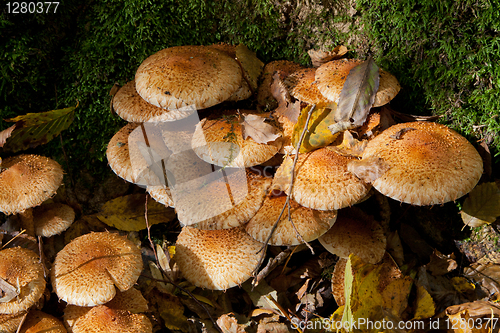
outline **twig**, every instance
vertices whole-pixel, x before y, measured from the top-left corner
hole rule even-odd
[[[279,265],[283,263],[285,261],[292,251],[290,248],[287,249],[281,252],[274,258],[269,259],[269,261],[267,265],[262,269],[252,282],[252,286],[257,286],[260,281],[264,278],[273,270]]]
[[[65,151],[63,143],[62,134],[60,133],[59,135],[61,147],[65,160],[67,167],[68,173],[70,180],[72,188],[74,189],[75,186],[73,178],[72,173],[69,162],[69,160]]]
[[[286,208],[288,207],[288,218],[292,225],[295,231],[299,238],[299,240],[306,244],[311,251],[314,256],[314,252],[311,246],[305,241],[296,228],[291,218],[290,205],[290,201],[294,184],[295,173],[295,169],[298,159],[299,151],[306,133],[312,112],[314,111],[316,105],[314,103],[310,110],[309,110],[305,125],[300,137],[299,141],[297,145],[296,152],[293,165],[291,171],[291,180],[286,200],[281,212],[278,217],[271,230],[269,235],[264,243],[263,247],[258,251],[261,252],[262,250],[262,253],[257,266],[253,272],[253,276],[262,264],[265,256],[266,251],[273,234],[277,227]]]
[[[211,315],[207,308],[188,290],[184,288],[173,282],[168,274],[163,274],[161,275],[169,281],[161,281],[163,282],[167,282],[171,284],[175,287],[189,295],[207,314],[212,322],[215,328],[221,333],[223,333],[221,329]],[[147,213],[148,210],[147,205],[149,195],[146,193],[145,208],[145,220],[147,229],[147,233],[149,242],[154,254],[156,262],[161,271],[164,271],[158,259],[156,249],[153,242],[151,238],[150,227],[148,220]],[[164,273],[166,272],[161,272]]]

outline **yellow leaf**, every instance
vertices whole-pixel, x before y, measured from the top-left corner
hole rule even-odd
[[[146,229],[145,210],[145,196],[142,194],[134,194],[116,198],[105,203],[101,210],[97,215],[98,219],[109,226],[125,231],[137,231]],[[174,219],[176,215],[174,209],[164,206],[164,205],[153,200],[148,200],[148,222],[150,226],[155,224],[168,222]]]
[[[316,105],[311,115],[308,125],[308,129],[305,134],[302,144],[299,151],[301,153],[305,153],[330,144],[337,138],[338,134],[332,135],[328,127],[336,122],[334,120],[334,115],[336,108],[336,103],[321,103]],[[292,135],[292,144],[296,149],[299,141],[307,120],[308,114],[312,106],[307,106],[306,108],[302,109],[297,122],[294,127]]]
[[[477,186],[469,193],[469,197],[464,202],[461,213],[464,224],[472,227],[476,227],[494,222],[499,215],[500,217],[500,190],[494,182],[484,183]]]
[[[169,263],[170,261],[168,257],[166,255],[162,247],[158,244],[156,244],[156,249],[158,260],[158,264],[159,262],[160,266],[164,272],[167,272],[171,271]]]
[[[244,73],[245,78],[250,85],[252,91],[256,91],[258,84],[258,79],[260,76],[264,67],[264,63],[256,56],[255,52],[251,51],[248,47],[240,43],[235,50],[236,54],[236,58],[240,63]]]
[[[412,285],[413,285],[413,281],[410,277],[406,276],[396,280],[394,280],[384,289],[382,293],[383,307],[387,308],[392,310],[393,315],[400,317],[408,305],[408,299]]]
[[[472,291],[475,289],[475,285],[467,280],[466,278],[462,277],[454,277],[450,280],[455,290],[461,293],[464,293]]]
[[[150,310],[159,314],[165,323],[165,327],[170,330],[179,330],[186,333],[189,331],[188,318],[184,314],[184,307],[178,298],[172,295],[156,293],[152,292],[148,298],[150,305]]]
[[[435,313],[435,305],[433,300],[431,296],[425,288],[421,285],[417,285],[417,292],[416,309],[413,320],[418,320],[432,317]]]

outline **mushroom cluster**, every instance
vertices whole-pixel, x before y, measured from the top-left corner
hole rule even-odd
[[[144,186],[154,199],[175,208],[182,230],[177,240],[175,259],[185,278],[198,287],[224,290],[243,283],[257,267],[261,250],[265,245],[292,246],[318,239],[327,250],[341,257],[355,253],[374,263],[382,259],[386,245],[384,227],[365,212],[350,207],[367,199],[374,189],[391,198],[415,205],[435,205],[454,200],[469,192],[478,181],[482,173],[482,161],[474,147],[465,139],[444,125],[422,122],[380,126],[380,108],[396,96],[400,89],[397,79],[387,71],[379,70],[379,83],[371,110],[362,126],[344,132],[345,136],[365,139],[356,151],[347,149],[345,144],[332,140],[323,147],[299,154],[291,144],[297,132],[297,117],[309,106],[319,104],[335,107],[350,70],[361,64],[360,60],[339,59],[326,62],[317,68],[307,68],[288,61],[275,61],[265,66],[251,53],[241,53],[237,47],[225,45],[174,47],[162,50],[149,57],[139,66],[134,80],[118,91],[113,100],[114,109],[124,119],[131,122],[116,134],[110,142],[107,153],[110,166],[123,179]],[[441,183],[446,177],[458,180],[454,189]],[[258,110],[248,110],[248,105],[256,105],[244,100],[255,96]],[[365,249],[353,246],[360,239],[370,239]],[[277,169],[265,178],[266,168],[270,165]],[[289,205],[290,214],[282,214],[284,205]],[[277,156],[279,163],[270,162]],[[282,158],[284,152],[290,156]]]

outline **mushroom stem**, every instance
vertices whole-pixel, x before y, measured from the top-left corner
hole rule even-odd
[[[32,207],[18,213],[20,219],[21,225],[22,228],[26,229],[26,234],[30,236],[35,237],[35,231],[33,215],[33,211]]]

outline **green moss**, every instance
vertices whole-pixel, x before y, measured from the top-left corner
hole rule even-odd
[[[500,146],[500,88],[500,65],[497,61],[500,57],[500,12],[498,6],[487,0],[467,1],[391,1],[381,0],[375,1],[359,0],[357,4],[364,30],[371,44],[369,49],[373,51],[379,64],[395,74],[401,82],[403,88],[393,106],[400,111],[421,114],[435,114],[446,115],[444,121],[466,136],[483,138],[492,146],[497,156]]]

